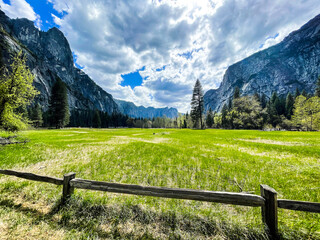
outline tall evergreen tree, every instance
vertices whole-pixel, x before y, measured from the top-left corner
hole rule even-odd
[[[93,127],[96,128],[101,128],[101,119],[100,114],[98,110],[97,109],[94,113],[93,120]]]
[[[213,126],[214,122],[214,116],[211,108],[209,108],[209,109],[206,116],[206,124],[208,128],[211,128]]]
[[[232,104],[233,100],[232,98],[229,98],[228,105],[228,109],[230,112],[233,106],[233,102]]]
[[[295,93],[294,98],[296,98],[301,95],[300,91],[297,87]]]
[[[288,93],[286,98],[285,109],[287,119],[289,119],[290,120],[293,113],[294,102],[294,98],[292,94],[290,93]]]
[[[222,109],[221,112],[221,124],[223,128],[228,128],[229,126],[229,124],[227,118],[228,112],[228,108],[226,104],[224,104]]]
[[[315,96],[320,97],[320,77],[319,75],[316,85]]]
[[[40,104],[39,103],[31,109],[30,116],[30,120],[32,121],[32,125],[37,128],[41,126],[43,124],[43,120],[42,111]]]
[[[61,128],[65,126],[69,123],[70,116],[69,109],[67,94],[67,88],[65,83],[59,78],[57,78],[52,90],[51,96],[49,104],[49,110],[51,126],[58,128],[56,129]]]
[[[262,109],[266,108],[267,102],[266,95],[263,93],[261,96],[260,102],[261,104]]]
[[[194,127],[199,128],[199,123],[201,130],[204,126],[202,116],[204,108],[203,92],[201,84],[199,80],[197,79],[193,90],[193,94],[191,102],[191,110],[190,114],[194,124]]]
[[[306,91],[307,90],[303,90],[301,93],[301,95],[305,96],[303,97],[308,97],[308,95]]]
[[[235,99],[240,98],[240,90],[238,86],[236,86],[234,90],[233,99]]]

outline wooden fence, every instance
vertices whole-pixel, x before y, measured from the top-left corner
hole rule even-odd
[[[100,191],[138,195],[168,198],[182,199],[222,203],[227,204],[248,206],[253,207],[261,207],[262,211],[262,220],[271,239],[278,239],[278,213],[277,208],[318,213],[320,213],[320,203],[277,199],[277,192],[272,188],[266,185],[260,185],[261,196],[252,194],[243,193],[223,192],[199,190],[158,187],[145,186],[126,184],[113,183],[98,181],[87,180],[75,178],[76,173],[71,173],[65,174],[63,178],[57,178],[10,170],[0,170],[0,174],[10,175],[30,180],[44,182],[59,185],[63,185],[62,200],[63,204],[73,193],[75,188],[95,190]]]

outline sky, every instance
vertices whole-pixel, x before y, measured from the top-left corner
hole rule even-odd
[[[11,18],[27,18],[34,22],[36,27],[44,31],[56,26],[63,32],[68,40],[74,55],[74,61],[76,66],[84,71],[98,84],[115,98],[134,102],[137,105],[160,107],[175,107],[181,112],[189,111],[192,92],[196,79],[200,79],[204,92],[210,89],[218,88],[223,78],[224,73],[229,66],[256,52],[278,43],[291,32],[298,29],[304,24],[320,13],[320,0],[186,0],[43,0],[0,0],[1,9]]]

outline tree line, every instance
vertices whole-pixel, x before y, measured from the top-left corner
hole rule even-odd
[[[205,121],[208,128],[241,129],[274,129],[297,130],[320,130],[320,77],[319,77],[316,85],[316,90],[314,94],[309,94],[304,90],[300,93],[299,89],[296,89],[295,93],[289,93],[285,96],[280,96],[274,91],[269,99],[264,93],[260,95],[257,93],[251,96],[241,96],[239,87],[235,87],[233,97],[229,99],[228,103],[224,104],[220,113],[214,112],[210,109],[207,112],[205,116]]]
[[[0,128],[9,131],[15,131],[27,128],[28,123],[35,127],[51,127],[55,128],[70,127],[82,127],[105,128],[113,127],[146,128],[191,128],[196,129],[213,128],[236,129],[275,129],[298,130],[320,130],[320,76],[316,84],[316,90],[313,95],[307,94],[305,90],[300,93],[299,88],[293,93],[288,93],[285,97],[273,92],[270,98],[264,94],[255,94],[251,96],[241,96],[240,88],[236,87],[232,96],[227,103],[223,105],[221,112],[213,112],[211,108],[205,112],[202,86],[198,78],[194,86],[191,102],[191,111],[172,119],[165,116],[153,118],[133,118],[116,111],[110,113],[94,110],[69,109],[67,90],[67,86],[61,79],[57,77],[51,93],[48,110],[44,111],[39,104],[30,105],[35,96],[39,94],[32,84],[34,77],[26,65],[26,57],[20,52],[13,56],[9,69],[1,67],[0,90]]]

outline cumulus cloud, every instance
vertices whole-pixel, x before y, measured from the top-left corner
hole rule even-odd
[[[116,98],[132,101],[139,105],[161,107],[177,107],[182,113],[189,109],[192,90],[195,80],[199,78],[205,91],[219,86],[227,67],[255,52],[280,42],[287,34],[298,28],[320,12],[320,7],[317,0],[297,0],[293,1],[281,0],[274,1],[270,0],[248,0],[244,1],[232,0],[174,0],[139,0],[135,1],[89,0],[50,0],[56,10],[64,13],[62,18],[53,16],[55,22],[66,35],[74,52],[77,56],[77,63],[84,67],[84,71],[90,75],[95,81]],[[121,75],[136,71],[146,66],[140,73],[144,80],[141,86],[133,88],[121,86]]]
[[[5,12],[10,18],[26,18],[32,21],[34,21],[36,27],[40,29],[41,25],[41,20],[39,15],[35,13],[32,7],[24,0],[10,0],[10,4],[7,4],[2,1],[4,0],[0,0],[0,2],[1,10]]]

